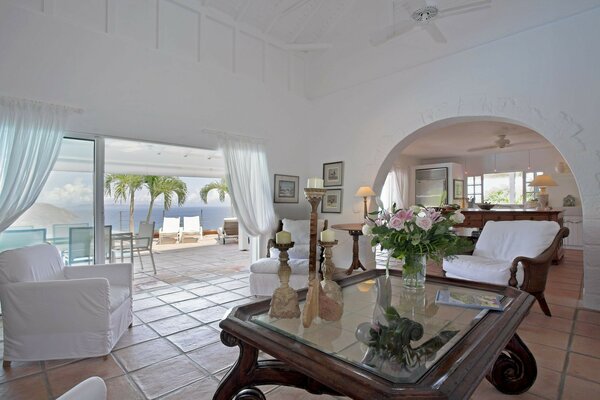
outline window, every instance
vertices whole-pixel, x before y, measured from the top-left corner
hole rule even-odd
[[[483,191],[482,182],[482,176],[467,176],[467,196],[469,199],[474,198],[476,203],[482,203],[482,195]]]
[[[507,172],[487,174],[483,174],[484,196],[484,200],[491,203],[498,204],[516,204],[523,205],[523,199],[524,186],[523,177],[523,172],[519,171]]]
[[[529,201],[536,199],[538,195],[539,191],[539,187],[533,187],[529,186],[529,184],[535,177],[539,175],[543,175],[543,172],[526,172],[525,187],[525,195],[526,193],[525,200],[526,202]]]

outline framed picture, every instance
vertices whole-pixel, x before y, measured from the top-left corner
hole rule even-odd
[[[453,195],[454,199],[463,199],[464,195],[464,180],[458,179],[454,179],[453,182]]]
[[[343,160],[338,162],[326,163],[323,164],[323,178],[325,187],[338,186],[342,186],[343,182]]]
[[[321,213],[342,213],[342,189],[328,189],[323,198],[322,202]]]
[[[283,175],[275,174],[274,195],[274,203],[299,203],[299,176],[295,176]]]

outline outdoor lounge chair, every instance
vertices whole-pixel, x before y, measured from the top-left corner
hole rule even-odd
[[[548,271],[557,248],[564,237],[568,236],[569,232],[568,228],[560,228],[559,224],[553,221],[488,221],[484,227],[472,255],[460,255],[454,258],[443,262],[443,268],[445,277],[517,287],[533,295],[539,303],[541,309],[547,316],[551,316],[544,294]]]
[[[183,243],[188,239],[195,239],[196,242],[203,238],[203,229],[200,223],[200,216],[193,216],[191,217],[183,217],[184,222],[183,223],[183,229],[181,235],[180,242]]]
[[[222,227],[218,228],[218,240],[225,244],[226,239],[233,238],[238,239],[238,233],[239,235],[238,226],[238,221],[236,217],[232,218],[224,218],[223,225]]]
[[[181,229],[180,226],[180,218],[176,217],[172,218],[166,217],[163,220],[163,225],[159,231],[159,243],[162,244],[164,239],[173,239],[174,243],[178,243],[179,241]]]

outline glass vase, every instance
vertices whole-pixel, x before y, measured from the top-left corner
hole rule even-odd
[[[408,255],[404,257],[402,269],[402,275],[403,287],[411,289],[419,289],[424,288],[426,276],[426,267],[427,257],[424,255]]]

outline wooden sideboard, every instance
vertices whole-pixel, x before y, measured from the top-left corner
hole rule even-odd
[[[461,213],[465,215],[465,219],[463,223],[456,226],[465,227],[469,227],[482,229],[487,221],[505,221],[524,220],[547,221],[557,221],[561,228],[563,225],[563,212],[560,210],[551,210],[547,211],[519,209],[501,209],[483,210],[470,208],[461,210]],[[564,250],[561,243],[553,260],[556,264],[561,261],[564,255]]]

